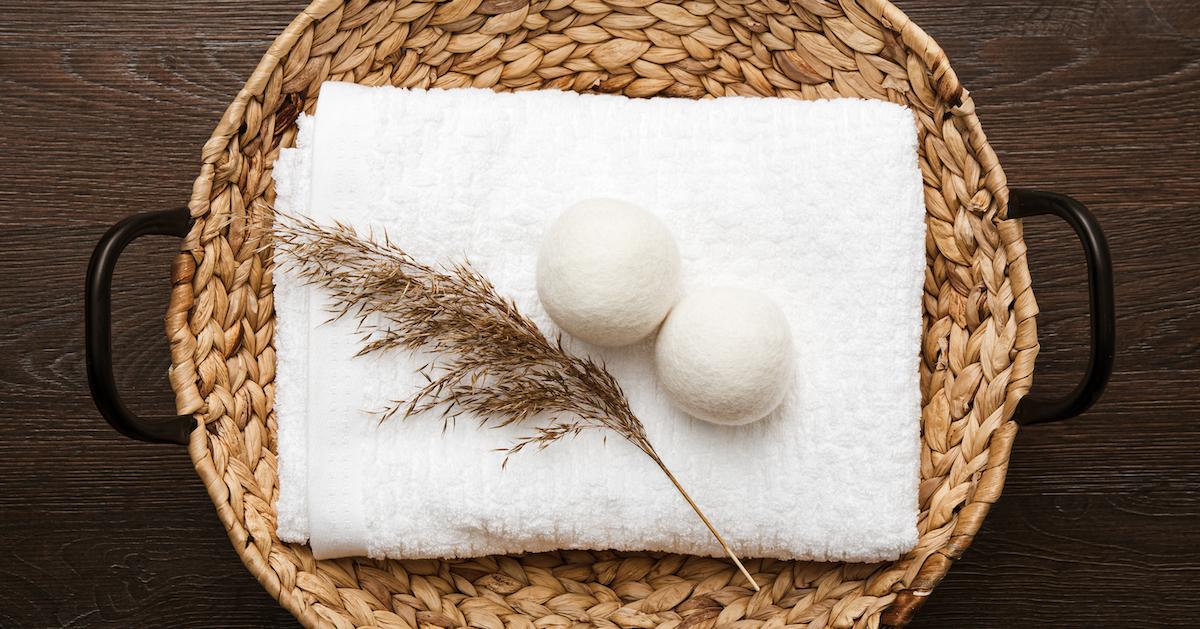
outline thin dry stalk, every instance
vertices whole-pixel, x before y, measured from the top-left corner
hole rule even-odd
[[[540,450],[559,440],[592,429],[610,430],[630,442],[655,462],[688,503],[756,591],[760,587],[701,510],[660,458],[614,377],[592,359],[568,354],[559,338],[551,342],[509,299],[502,298],[487,279],[465,262],[438,268],[418,262],[390,241],[386,233],[378,240],[370,234],[364,237],[347,225],[324,226],[305,218],[276,215],[274,246],[283,255],[283,263],[311,284],[324,288],[334,297],[334,318],[354,317],[363,336],[359,355],[391,349],[420,350],[439,357],[421,370],[429,382],[409,400],[396,403],[382,413],[382,419],[439,410],[447,423],[467,412],[480,418],[481,425],[507,426],[535,418],[548,418],[507,449],[506,458],[530,446]]]

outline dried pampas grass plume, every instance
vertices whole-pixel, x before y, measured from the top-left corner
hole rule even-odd
[[[438,358],[421,370],[429,382],[411,399],[395,404],[381,414],[383,419],[439,409],[448,423],[465,412],[479,416],[482,425],[505,426],[547,417],[529,435],[508,447],[505,459],[529,447],[540,450],[565,437],[595,429],[611,431],[638,447],[662,470],[757,592],[757,583],[655,451],[615,378],[600,363],[565,352],[560,337],[552,342],[509,300],[498,295],[491,283],[466,262],[437,268],[417,261],[391,242],[386,233],[380,238],[360,235],[348,225],[324,226],[306,218],[276,214],[274,245],[283,265],[335,297],[334,318],[353,317],[364,335],[359,355],[390,349],[430,352]]]

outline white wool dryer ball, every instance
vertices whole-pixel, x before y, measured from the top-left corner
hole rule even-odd
[[[675,403],[694,417],[721,425],[742,425],[764,418],[781,403],[793,380],[793,350],[790,327],[782,310],[766,296],[758,292],[740,288],[707,288],[688,293],[674,307],[659,331],[656,346],[656,368],[660,383]]]
[[[539,299],[550,316],[567,334],[596,345],[610,347],[629,345],[645,338],[657,328],[679,296],[680,259],[677,247],[665,225],[650,213],[632,204],[614,199],[593,199],[581,202],[564,211],[548,230],[543,239],[538,257],[537,284]]]

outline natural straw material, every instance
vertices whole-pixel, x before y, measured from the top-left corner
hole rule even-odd
[[[535,423],[524,436],[509,444],[501,468],[506,467],[510,457],[526,449],[538,452],[559,441],[597,430],[628,441],[653,461],[675,487],[756,592],[762,589],[721,535],[662,460],[631,407],[619,383],[603,365],[586,356],[573,355],[564,348],[561,334],[552,341],[468,261],[431,266],[413,258],[384,232],[382,236],[362,235],[343,223],[330,226],[276,212],[271,245],[283,258],[283,267],[328,293],[333,299],[332,317],[353,319],[361,336],[358,356],[395,349],[430,352],[434,357],[420,371],[427,383],[407,400],[399,400],[380,412],[380,421],[440,411],[444,430],[466,412],[479,418],[479,428]]]
[[[316,0],[277,38],[202,150],[202,166],[189,205],[195,223],[172,270],[173,291],[166,321],[173,356],[171,378],[179,410],[201,421],[190,442],[190,455],[242,560],[268,591],[309,627],[565,627],[578,624],[612,627],[872,627],[905,624],[967,546],[1001,490],[1016,426],[1009,418],[1029,386],[1037,347],[1033,301],[1019,222],[1004,220],[1007,183],[965,93],[939,46],[886,0],[734,0],[662,2],[639,0],[458,0],[443,2]],[[617,92],[636,97],[774,96],[812,99],[854,96],[902,102],[916,112],[928,223],[921,385],[924,408],[918,547],[897,562],[867,565],[751,560],[744,562],[764,589],[754,594],[729,561],[661,554],[575,551],[449,561],[314,560],[307,546],[282,543],[273,536],[276,487],[272,271],[266,242],[274,193],[270,170],[280,148],[294,144],[298,112],[315,110],[320,84],[327,80],[420,87],[476,87]]]

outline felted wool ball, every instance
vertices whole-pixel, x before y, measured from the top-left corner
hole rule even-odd
[[[781,403],[793,380],[793,349],[790,327],[782,310],[771,300],[760,292],[739,288],[708,288],[687,293],[673,308],[660,329],[656,343],[656,368],[659,381],[674,403],[694,417],[721,425],[742,425],[764,418]]]
[[[554,322],[570,335],[592,344],[609,347],[629,345],[645,338],[657,328],[679,296],[680,259],[677,247],[665,225],[653,215],[637,206],[616,199],[593,199],[581,202],[564,211],[546,232],[540,248],[537,269],[537,288],[541,303]]]

